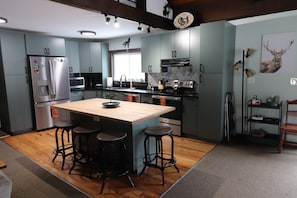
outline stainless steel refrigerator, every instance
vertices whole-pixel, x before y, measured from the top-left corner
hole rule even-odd
[[[68,59],[64,57],[51,57],[33,56],[29,56],[30,69],[32,84],[32,91],[33,101],[35,116],[35,126],[36,130],[41,130],[53,127],[55,119],[60,119],[65,120],[70,118],[69,112],[60,110],[51,109],[51,105],[57,103],[62,103],[71,101],[70,100],[69,70]]]

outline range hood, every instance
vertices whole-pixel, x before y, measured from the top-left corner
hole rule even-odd
[[[178,58],[174,59],[162,59],[161,62],[160,67],[161,65],[161,71],[164,72],[168,72],[168,68],[179,67],[188,67],[190,68],[191,66],[189,58]]]

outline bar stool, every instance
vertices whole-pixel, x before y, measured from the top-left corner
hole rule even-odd
[[[132,187],[136,187],[135,186],[131,178],[128,173],[129,173],[127,166],[126,155],[127,155],[125,141],[126,136],[127,138],[127,133],[123,132],[116,132],[110,131],[112,132],[102,132],[97,135],[97,138],[100,144],[101,167],[99,169],[102,179],[102,184],[100,194],[103,194],[103,192],[106,180],[109,177],[118,176],[122,176],[126,175],[128,178],[129,182]],[[119,156],[115,155],[119,153]],[[117,151],[118,148],[120,152]]]
[[[72,148],[72,144],[70,143],[69,136],[70,131],[77,125],[77,123],[70,120],[64,121],[59,120],[55,121],[54,127],[56,128],[55,135],[56,147],[55,151],[55,155],[53,159],[52,158],[52,162],[54,162],[56,158],[60,153],[62,157],[62,165],[61,169],[63,170],[64,169],[65,159],[68,156],[72,154],[72,152],[68,152],[68,154],[66,151]],[[65,134],[64,134],[66,131],[67,135],[68,143],[65,144],[64,138]],[[60,134],[59,136],[59,131],[61,131]],[[60,138],[60,142],[59,140]]]
[[[172,130],[170,127],[164,126],[156,126],[154,127],[150,127],[144,130],[146,136],[144,142],[144,149],[145,153],[144,162],[144,167],[140,174],[141,176],[146,168],[147,167],[152,167],[160,169],[162,173],[162,184],[165,185],[164,173],[164,169],[171,166],[174,166],[178,173],[180,171],[176,165],[176,160],[174,156],[174,142]],[[165,136],[169,136],[171,141],[171,152],[169,153],[165,153],[164,154],[162,137],[164,137]],[[152,151],[148,151],[149,145],[149,139],[154,137],[155,141],[155,149]],[[158,160],[159,158],[160,162],[158,164]]]
[[[89,166],[90,173],[90,177],[91,177],[93,164],[95,163],[98,158],[98,153],[99,145],[97,141],[96,137],[99,132],[100,131],[99,126],[90,124],[88,125],[84,124],[86,125],[80,125],[74,128],[73,128],[72,132],[73,154],[73,164],[69,171],[70,175],[72,171],[77,163],[82,164]]]

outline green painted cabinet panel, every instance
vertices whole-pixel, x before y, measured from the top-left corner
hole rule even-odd
[[[184,97],[183,100],[183,105],[182,124],[182,134],[186,136],[195,138],[198,137],[198,110],[199,112],[198,105],[198,98],[190,98]]]
[[[200,53],[200,58],[201,64],[200,75],[198,113],[198,136],[203,139],[207,139],[213,141],[218,142],[222,141],[224,137],[223,133],[224,129],[224,103],[226,92],[233,92],[233,67],[232,67],[234,59],[235,43],[235,26],[225,21],[218,21],[204,24],[201,24]]]
[[[26,47],[26,51],[28,55],[35,55],[54,56],[64,56],[66,55],[65,48],[65,39],[63,38],[54,37],[37,35],[31,34],[27,34],[25,35]]]
[[[80,66],[79,55],[79,51],[78,42],[76,41],[69,40],[65,40],[66,53],[66,57],[68,57],[69,63],[69,72],[72,73],[80,73]]]
[[[155,35],[151,36],[146,36],[141,38],[141,47],[142,65],[142,72],[155,73],[159,73],[160,71],[160,35]]]
[[[189,56],[189,46],[190,42],[189,31],[188,29],[186,30],[179,30],[163,34],[161,34],[161,59],[184,58],[190,57]]]
[[[0,34],[1,53],[0,74],[1,83],[0,88],[0,106],[1,112],[0,116],[1,124],[2,129],[11,133],[14,134],[20,133],[32,130],[33,126],[31,106],[31,100],[29,78],[27,75],[26,70],[27,66],[24,36],[24,34],[12,31],[1,31]]]
[[[99,42],[79,42],[79,51],[80,69],[81,73],[101,73],[102,71],[102,62],[101,43]]]

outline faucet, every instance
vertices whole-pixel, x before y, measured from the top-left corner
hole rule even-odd
[[[126,82],[126,75],[124,74],[122,74],[120,78],[120,87],[122,87],[122,81],[123,83],[122,79],[124,76],[124,82]]]

